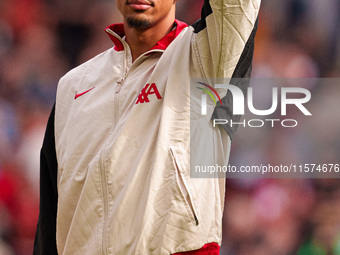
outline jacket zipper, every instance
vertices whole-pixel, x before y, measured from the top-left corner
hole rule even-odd
[[[107,155],[107,149],[106,143],[105,145],[102,158],[102,170],[101,172],[102,176],[103,202],[104,217],[102,241],[102,254],[104,255],[108,254],[108,237],[107,233],[108,227],[109,202],[108,200],[109,198],[108,193],[106,168],[105,159]],[[123,83],[126,78],[128,73],[127,62],[128,53],[126,53],[124,60],[123,71],[123,75],[117,83],[117,86],[115,91],[114,106],[114,124],[115,126],[118,122],[120,115],[120,105],[119,101],[120,96],[119,93],[123,84]]]
[[[102,240],[102,253],[103,255],[108,254],[107,248],[107,239],[108,219],[108,200],[107,183],[106,168],[105,159],[107,152],[105,148],[102,157],[102,166],[101,170],[102,178],[103,201],[104,206],[103,211],[104,216]]]
[[[120,92],[122,85],[127,75],[127,72],[125,72],[123,76],[117,83],[117,87],[115,92],[116,94]]]
[[[127,62],[128,54],[128,50],[127,50],[125,45],[124,44],[125,49],[124,50],[125,55],[123,61],[123,76],[119,79],[121,80],[117,81],[117,87],[115,92],[116,94],[120,92],[122,85],[124,81],[127,76],[128,72]]]

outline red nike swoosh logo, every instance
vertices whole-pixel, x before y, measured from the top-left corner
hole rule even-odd
[[[74,99],[76,99],[81,96],[87,93],[96,87],[93,87],[88,90],[78,94],[76,94]]]

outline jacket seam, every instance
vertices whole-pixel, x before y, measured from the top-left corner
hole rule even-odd
[[[192,41],[193,39],[193,44],[194,54],[197,60],[197,61],[202,77],[204,80],[205,81],[207,80],[204,70],[203,66],[199,52],[196,39],[196,35],[195,33],[193,37]]]

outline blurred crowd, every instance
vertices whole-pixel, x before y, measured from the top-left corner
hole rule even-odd
[[[111,42],[104,31],[105,27],[122,19],[115,7],[115,1],[107,0],[0,0],[0,255],[21,255],[32,254],[32,250],[38,213],[39,198],[39,153],[48,116],[54,102],[58,79],[69,70],[112,46]],[[224,223],[224,240],[221,253],[226,255],[261,254],[296,254],[300,255],[315,254],[340,254],[340,179],[291,179],[266,179],[248,180],[228,179]],[[263,0],[254,58],[253,77],[311,78],[340,77],[340,0]],[[235,139],[231,158],[234,162],[252,158],[274,164],[298,155],[308,156],[306,151],[317,152],[312,158],[318,157],[330,163],[339,163],[340,145],[339,122],[335,121],[331,130],[314,124],[313,130],[306,129],[306,139],[301,139],[302,132],[288,133],[281,129],[264,130],[258,135],[240,133],[248,140]],[[198,18],[203,0],[178,0],[177,18],[191,24]],[[323,96],[339,101],[335,91],[323,91],[318,83],[307,87],[312,93],[322,91]],[[310,143],[305,141],[310,137],[318,137]],[[334,114],[335,110],[322,113]]]

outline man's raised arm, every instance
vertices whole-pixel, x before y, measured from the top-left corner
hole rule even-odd
[[[206,77],[211,78],[231,78],[244,50],[253,30],[256,29],[256,25],[260,4],[260,0],[205,0],[202,10],[201,19],[193,25],[197,36],[195,42],[200,55]]]

